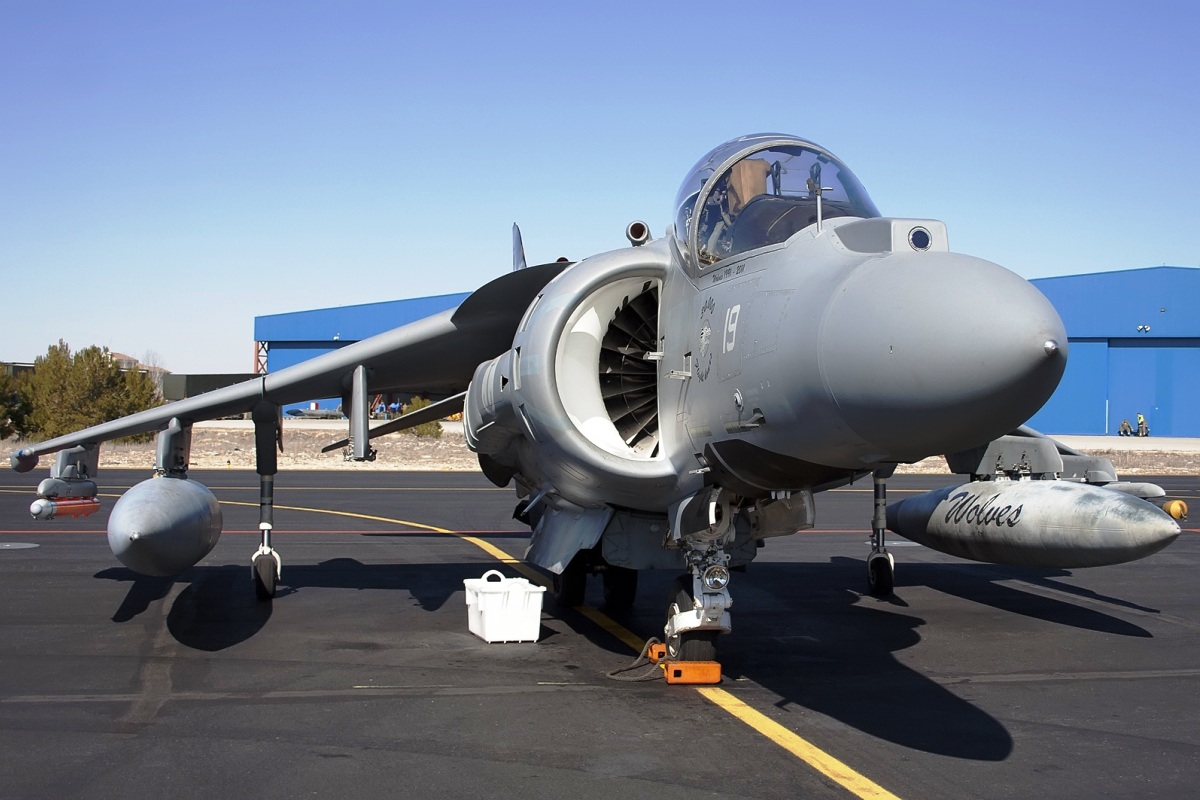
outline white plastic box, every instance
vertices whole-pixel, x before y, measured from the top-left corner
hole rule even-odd
[[[545,587],[532,585],[526,578],[507,578],[497,570],[489,570],[479,579],[464,579],[469,630],[486,642],[508,642],[537,641],[540,629],[540,620]]]

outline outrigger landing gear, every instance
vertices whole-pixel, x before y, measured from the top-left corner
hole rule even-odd
[[[281,445],[280,407],[266,401],[260,401],[253,410],[252,417],[255,428],[256,469],[260,479],[260,520],[261,542],[260,547],[252,557],[252,572],[257,599],[270,600],[275,596],[278,581],[281,574],[281,559],[271,546],[271,533],[273,529],[273,492],[274,476],[277,471],[277,447]]]
[[[263,539],[264,543],[252,558],[252,569],[257,599],[268,600],[275,596],[278,580],[281,574],[281,561],[279,555],[269,546],[269,529],[263,529]]]
[[[886,548],[885,536],[886,526],[886,479],[891,476],[893,470],[878,470],[873,474],[874,488],[874,507],[872,521],[871,551],[868,558],[868,582],[870,594],[876,597],[887,597],[893,595],[894,585],[894,558]]]

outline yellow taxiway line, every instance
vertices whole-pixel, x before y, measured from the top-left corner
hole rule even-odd
[[[867,800],[900,800],[899,798],[839,760],[723,689],[715,687],[696,687],[696,691],[704,698],[804,762],[857,797]],[[496,546],[478,537],[466,535],[445,528],[399,519],[334,510],[277,505],[275,509],[333,515],[411,527],[453,536],[473,545],[538,584],[546,585],[546,577]],[[645,641],[598,610],[589,606],[576,607],[580,613],[638,653],[642,651]],[[235,501],[220,501],[224,504],[254,506],[258,504]]]
[[[851,768],[843,762],[823,751],[802,737],[748,705],[727,691],[716,687],[699,687],[695,690],[708,700],[764,736],[802,760],[814,769],[860,798],[875,800],[899,800],[898,797]]]
[[[761,712],[751,707],[728,691],[717,687],[695,687],[695,691],[707,700],[804,762],[816,771],[862,800],[899,800],[898,797]],[[400,519],[345,511],[275,504],[274,509],[337,516],[409,527],[456,537],[476,547],[495,559],[519,572],[533,582],[542,585],[548,583],[545,576],[486,540],[436,526]],[[575,610],[639,654],[646,643],[642,638],[591,606],[581,606]],[[257,503],[225,500],[220,504],[258,507]]]

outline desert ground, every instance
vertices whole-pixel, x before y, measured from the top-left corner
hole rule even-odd
[[[398,470],[403,471],[478,471],[477,459],[467,448],[460,423],[445,422],[441,437],[421,437],[405,431],[371,440],[378,453],[375,462],[349,462],[341,449],[322,454],[321,447],[347,435],[346,420],[284,420],[283,450],[279,458],[280,469]],[[1165,475],[1194,474],[1200,470],[1200,439],[1134,438],[1091,436],[1061,436],[1062,442],[1086,452],[1111,458],[1120,475]],[[217,420],[194,425],[190,465],[199,469],[254,469],[253,431],[250,422],[241,420]],[[101,446],[101,468],[154,468],[154,442],[137,444],[107,443]],[[944,473],[948,471],[943,458],[935,457],[913,464],[900,466],[899,473]],[[22,443],[13,439],[5,443],[8,450],[18,449]]]

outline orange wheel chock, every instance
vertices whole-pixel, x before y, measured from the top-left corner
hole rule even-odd
[[[668,661],[663,661],[666,683],[671,684],[717,684],[721,682],[722,676],[720,663],[713,661]]]

